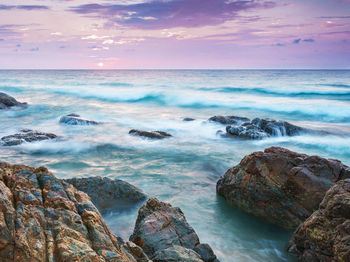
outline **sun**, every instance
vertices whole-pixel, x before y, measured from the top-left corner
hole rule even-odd
[[[97,64],[99,67],[103,67],[105,65],[101,62]]]

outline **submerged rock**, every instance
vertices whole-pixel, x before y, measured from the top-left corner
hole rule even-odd
[[[99,212],[90,200],[87,194],[79,191],[70,184],[58,179],[45,168],[33,168],[21,165],[11,165],[0,161],[0,261],[8,262],[13,261],[82,261],[101,262],[105,261],[124,262],[135,262],[136,260],[127,250],[121,247],[117,240],[103,220]]]
[[[193,121],[196,119],[187,117],[182,120],[184,121],[188,121],[186,122]]]
[[[350,182],[349,178],[344,180],[340,181],[328,190],[320,205],[319,210],[315,211],[295,232],[289,244],[288,251],[295,253],[298,257],[299,261],[307,262],[312,261],[328,262],[331,261],[350,261]]]
[[[58,136],[52,133],[46,133],[28,129],[22,129],[21,132],[16,134],[2,137],[1,140],[0,144],[4,146],[13,146],[21,144],[24,142],[33,142],[45,140],[54,139],[58,137]]]
[[[60,118],[59,123],[63,124],[72,125],[99,125],[100,123],[96,121],[90,120],[88,120],[80,118],[80,115],[76,114],[71,114],[64,116]]]
[[[235,126],[234,125],[226,127],[226,132],[231,135],[243,138],[252,139],[261,139],[273,136],[292,136],[297,135],[306,130],[306,129],[297,126],[285,121],[279,121],[271,119],[265,119],[255,118],[250,122],[246,122],[241,125]]]
[[[19,102],[14,98],[2,92],[0,92],[0,109],[6,109],[17,106],[18,107],[22,107],[22,108],[27,106],[27,103],[23,103]]]
[[[271,147],[262,152],[256,152],[244,157],[238,165],[229,169],[217,182],[217,193],[225,198],[229,204],[246,212],[288,229],[294,229],[315,211],[322,200],[327,190],[336,182],[341,179],[350,178],[350,168],[344,165],[339,160],[326,159],[316,156],[310,156],[293,152],[283,148],[277,147]]]
[[[198,247],[200,243],[198,236],[192,227],[188,223],[183,213],[180,208],[173,207],[169,204],[161,202],[157,198],[152,198],[147,201],[146,205],[142,206],[139,211],[138,216],[133,233],[129,239],[138,245],[139,245],[150,258],[154,261],[203,261],[208,262],[217,261],[215,255],[201,257],[195,250],[197,246],[199,251],[204,249],[203,247]],[[205,247],[211,251],[202,252],[200,251],[201,254],[212,253],[212,251],[209,245]]]
[[[147,131],[141,130],[133,129],[129,131],[129,134],[134,135],[141,136],[154,139],[161,139],[171,137],[172,135],[166,132],[160,131]]]
[[[124,181],[117,179],[112,180],[112,179],[104,177],[89,177],[87,178],[79,178],[65,179],[65,181],[73,185],[77,189],[86,193],[90,196],[93,203],[101,210],[108,209],[114,207],[120,207],[136,203],[142,201],[146,199],[146,195],[138,188]]]
[[[236,124],[234,125],[245,123],[250,121],[250,119],[245,117],[231,116],[222,116],[218,115],[220,116],[214,116],[208,119],[210,121],[217,122],[223,124],[229,124],[227,125]]]

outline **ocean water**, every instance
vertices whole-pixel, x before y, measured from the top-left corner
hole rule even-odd
[[[281,146],[300,152],[338,159],[350,166],[350,71],[254,70],[221,71],[217,70],[181,70],[167,71],[163,70],[79,71],[0,71],[0,91],[10,94],[19,100],[29,102],[29,107],[24,110],[0,111],[0,136],[12,134],[22,128],[29,128],[54,133],[65,138],[61,141],[46,141],[11,147],[0,147],[0,160],[34,166],[46,166],[57,176],[61,178],[99,176],[123,179],[143,189],[148,195],[181,207],[187,219],[197,232],[202,242],[211,244],[221,262],[244,261],[295,261],[294,257],[287,254],[285,248],[291,233],[247,215],[228,206],[215,192],[216,181],[228,168],[237,164],[247,154],[272,146]],[[279,137],[256,141],[224,138],[216,134],[218,130],[224,130],[226,126],[206,121],[213,115],[231,115],[280,119],[305,127],[327,131],[319,135],[304,135],[292,137]],[[137,214],[138,206],[103,214],[115,234],[127,239],[131,234]],[[77,113],[85,118],[104,122],[99,126],[67,126],[58,124],[59,117],[70,113]],[[153,141],[129,135],[128,131],[133,128],[149,130],[162,130],[173,134],[173,138],[157,141]],[[181,121],[185,116],[197,119],[191,122]]]

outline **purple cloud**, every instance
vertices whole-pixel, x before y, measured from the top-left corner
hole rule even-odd
[[[311,43],[316,41],[315,40],[310,38],[309,39],[305,39],[302,41],[307,42]]]
[[[295,39],[293,42],[293,44],[299,44],[301,40],[300,37],[299,39]]]
[[[31,11],[32,10],[46,10],[50,8],[48,6],[40,5],[0,5],[0,10],[10,10],[14,9],[25,10]]]
[[[160,29],[176,27],[196,27],[208,25],[217,25],[229,20],[238,19],[238,12],[252,9],[261,8],[271,8],[277,5],[273,2],[260,0],[200,0],[185,0],[157,1],[153,1],[135,4],[124,5],[116,4],[89,4],[72,7],[70,10],[76,13],[101,18],[106,18],[111,24],[115,23],[145,29]]]

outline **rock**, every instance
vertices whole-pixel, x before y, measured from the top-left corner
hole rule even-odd
[[[27,106],[27,103],[23,103],[19,102],[14,98],[2,92],[0,92],[0,109],[6,109],[17,106],[17,107],[21,107],[23,108]]]
[[[299,260],[304,262],[313,261],[327,262],[332,261],[350,261],[350,179],[345,179],[335,184],[332,188],[328,190],[317,211],[316,211],[302,224],[299,227],[294,234],[288,246],[289,251],[297,254]]]
[[[90,120],[88,120],[80,118],[80,115],[76,114],[70,114],[65,116],[64,116],[60,118],[59,123],[69,125],[99,125],[100,123],[96,121]]]
[[[184,121],[194,121],[196,119],[187,117],[182,120]]]
[[[146,137],[148,138],[155,139],[161,139],[171,137],[172,135],[168,133],[161,131],[146,131],[134,129],[133,129],[129,131],[129,134]]]
[[[250,122],[246,122],[238,126],[226,126],[226,132],[231,135],[243,138],[252,139],[261,139],[273,136],[292,136],[300,134],[302,132],[306,132],[307,130],[303,128],[297,126],[285,121],[278,121],[271,119],[265,119],[255,118]]]
[[[350,177],[350,169],[337,160],[327,159],[316,156],[310,156],[293,152],[283,148],[277,147],[271,147],[262,152],[256,152],[244,157],[242,161],[236,166],[231,168],[221,177],[217,183],[217,193],[225,198],[229,204],[246,212],[288,229],[294,229],[315,211],[327,191],[336,181]]]
[[[52,133],[46,133],[28,129],[22,129],[21,132],[13,135],[5,136],[1,138],[1,145],[6,146],[12,146],[21,144],[24,142],[35,142],[45,140],[54,139],[58,137],[58,136]]]
[[[92,201],[97,207],[101,211],[111,208],[124,206],[137,203],[146,199],[146,195],[142,191],[136,187],[124,181],[118,179],[114,179],[98,177],[90,177],[86,178],[79,178],[65,179],[65,181],[73,185],[77,189],[86,193],[90,196]]]
[[[154,262],[203,262],[203,261],[198,254],[194,251],[190,249],[177,245],[176,245],[156,252],[156,253],[153,259]]]
[[[222,116],[218,115],[220,116],[214,116],[208,119],[209,121],[218,122],[218,123],[231,125],[232,124],[240,124],[251,121],[250,120],[250,119],[245,117],[231,116]]]
[[[133,256],[137,261],[138,262],[152,262],[152,260],[149,260],[148,256],[143,252],[142,248],[141,248],[134,243],[130,241],[128,242],[124,243],[122,247],[127,250],[127,252],[133,255]]]
[[[45,168],[33,168],[21,165],[11,165],[1,161],[0,166],[0,261],[8,262],[13,261],[82,261],[101,262],[105,261],[122,262],[136,262],[133,256],[120,246],[117,240],[103,220],[99,212],[86,194],[76,189],[70,184],[58,179]]]
[[[199,254],[202,259],[206,262],[218,262],[216,255],[215,256],[214,252],[210,246],[211,245],[204,243],[206,244],[201,244],[197,245],[194,249],[195,252]]]
[[[203,261],[208,262],[212,261],[203,259],[194,251],[197,246],[199,250],[204,250],[205,248],[201,246],[199,239],[195,231],[188,223],[183,213],[180,208],[173,207],[169,204],[161,202],[157,198],[152,198],[147,201],[146,205],[142,206],[139,211],[138,216],[133,233],[130,238],[130,241],[132,241],[143,249],[146,254],[154,261]],[[206,253],[210,253],[210,251],[203,251],[202,254],[206,256]],[[174,259],[178,256],[179,260],[165,260],[168,259]],[[195,259],[193,260],[186,260],[188,259]]]

